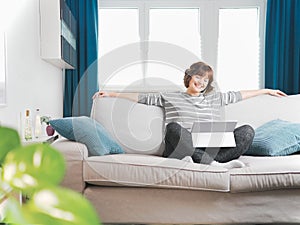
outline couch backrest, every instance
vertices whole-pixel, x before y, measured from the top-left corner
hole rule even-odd
[[[159,107],[140,104],[125,99],[105,97],[94,100],[93,108],[90,116],[95,119],[103,125],[123,148],[127,153],[146,154],[161,155],[164,148],[163,140],[164,134],[164,129],[163,110]],[[225,107],[225,119],[230,120],[238,120],[238,126],[244,124],[249,124],[256,128],[264,123],[274,119],[280,119],[300,123],[300,95],[296,95],[280,98],[267,95],[257,96]]]
[[[100,122],[122,147],[128,153],[142,154],[161,155],[164,149],[163,136],[164,123],[163,116],[163,111],[160,107],[144,105],[145,104],[139,104],[135,102],[120,98],[114,98],[106,97],[104,98],[99,98],[94,100],[91,117]]]
[[[238,125],[249,124],[255,128],[256,128],[269,121],[275,119],[280,119],[300,123],[300,95],[291,95],[287,97],[276,97],[268,95],[259,96],[244,100],[234,104],[231,104],[225,107],[225,118],[228,120],[238,120]]]

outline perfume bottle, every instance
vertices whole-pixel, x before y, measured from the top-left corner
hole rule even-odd
[[[35,134],[35,138],[39,138],[41,136],[42,132],[42,127],[41,122],[40,113],[39,109],[36,109],[35,120],[35,128],[34,130]]]
[[[24,133],[25,139],[26,141],[31,140],[32,140],[32,124],[30,114],[30,110],[27,109],[25,114],[24,129]]]

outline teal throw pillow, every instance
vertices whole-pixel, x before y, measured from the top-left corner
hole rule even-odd
[[[50,125],[61,135],[66,138],[70,140],[79,142],[85,144],[87,147],[89,152],[89,156],[93,156],[124,153],[123,149],[116,143],[110,135],[101,124],[94,120],[90,118],[85,116],[79,117],[68,117],[60,119],[51,120]]]
[[[249,149],[245,154],[248,155],[273,156],[283,156],[292,154],[300,150],[300,123],[294,123],[277,119],[266,123],[259,127],[255,130],[255,134],[253,142]]]

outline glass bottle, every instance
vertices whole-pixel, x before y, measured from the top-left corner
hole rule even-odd
[[[26,141],[31,140],[32,140],[32,124],[30,114],[30,110],[27,109],[25,114],[24,129],[24,133],[25,139]]]
[[[36,109],[35,120],[35,131],[34,129],[35,134],[35,138],[39,138],[41,136],[42,130],[41,122],[40,113],[39,109]]]

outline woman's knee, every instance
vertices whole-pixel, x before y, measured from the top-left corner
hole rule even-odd
[[[254,129],[249,125],[245,125],[241,126],[235,129],[234,132],[235,137],[245,139],[251,142],[252,142],[254,137],[255,133]]]
[[[166,127],[166,138],[173,137],[173,138],[180,137],[182,128],[179,124],[175,122],[170,122],[172,123],[168,123]]]
[[[238,153],[239,151],[241,155],[245,153],[249,148],[251,145],[252,144],[255,133],[254,129],[250,126],[249,125],[245,125],[236,129],[234,132]]]
[[[181,127],[178,123],[174,122],[169,122],[171,123],[168,123],[166,127],[168,131],[169,130],[173,130],[181,128]]]

